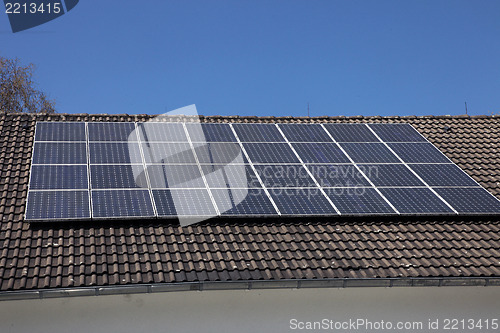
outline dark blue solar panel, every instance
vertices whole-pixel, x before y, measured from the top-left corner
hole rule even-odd
[[[236,132],[241,142],[284,142],[285,140],[277,128],[274,124],[234,124],[232,125]]]
[[[478,186],[478,184],[469,176],[463,172],[460,168],[453,164],[411,164],[410,167],[430,186]]]
[[[129,164],[133,163],[138,164],[142,163],[142,160],[139,146],[137,142],[122,142],[118,143],[89,143],[90,155],[90,164]]]
[[[322,127],[321,125],[317,124],[280,124],[278,125],[284,134],[289,142],[332,142],[332,140]]]
[[[202,165],[202,169],[208,184],[212,188],[260,188],[261,185],[251,166],[247,165],[229,164],[230,165],[219,164],[213,165]]]
[[[204,188],[206,187],[200,172],[198,165],[176,165],[168,164],[170,165],[163,164],[165,165],[149,165],[147,169],[150,182],[152,188]]]
[[[277,215],[277,213],[265,192],[261,189],[213,189],[211,191],[221,215]]]
[[[379,140],[368,127],[364,124],[325,124],[324,126],[334,139],[338,142],[379,142]]]
[[[86,143],[63,143],[65,142],[51,143],[35,142],[32,163],[35,164],[86,164],[87,160]]]
[[[273,144],[267,143],[244,143],[244,147],[249,156],[250,160],[254,163],[299,163],[299,161],[294,153],[289,146],[285,143],[277,143]]]
[[[148,122],[146,123],[138,123],[138,127],[140,139],[143,142],[188,142],[182,123],[172,123]]]
[[[248,162],[241,149],[240,145],[237,143],[210,143],[206,144],[196,143],[194,145],[196,154],[200,163],[216,164],[223,163],[223,164],[230,163],[248,163]]]
[[[142,144],[143,151],[146,163],[160,163],[158,164],[181,163],[192,164],[196,163],[196,160],[190,145],[187,143],[152,143],[148,144]]]
[[[400,163],[399,159],[382,143],[341,143],[340,145],[353,160],[354,162],[359,163]]]
[[[186,124],[186,126],[192,142],[235,142],[237,141],[229,125],[230,124]]]
[[[299,155],[304,163],[350,163],[350,161],[347,157],[335,143],[293,143],[292,145]]]
[[[369,124],[370,128],[380,137],[382,141],[387,142],[426,142],[426,139],[419,133],[409,124]]]
[[[90,165],[91,177],[91,183],[92,189],[107,189],[130,188],[149,188],[145,177],[143,165]]]
[[[322,187],[349,187],[370,186],[370,183],[366,179],[353,164],[311,164],[306,166],[310,170],[314,177]]]
[[[390,187],[407,186],[425,186],[425,184],[418,179],[405,165],[401,164],[363,164],[358,166],[368,178],[372,181],[375,186],[386,186]]]
[[[337,215],[337,213],[333,207],[319,189],[320,188],[310,189],[288,188],[286,189],[280,188],[269,189],[270,193],[279,210],[282,215]]]
[[[88,131],[89,141],[138,141],[134,123],[114,123],[110,122],[102,123],[90,122],[92,123],[88,123]]]
[[[73,191],[29,191],[26,209],[26,220],[40,220],[79,219],[85,219],[90,218],[89,201],[88,191],[81,191],[75,190]]]
[[[85,123],[81,122],[69,123],[71,122],[40,122],[36,124],[36,132],[35,141],[86,141],[85,127]]]
[[[216,212],[210,197],[206,189],[173,189],[171,190],[153,190],[153,194],[157,209],[158,216],[216,216]]]
[[[395,214],[395,211],[391,207],[377,192],[374,188],[353,187],[355,188],[329,188],[325,189],[326,194],[328,195],[334,204],[339,210],[341,214],[352,215],[379,214]]]
[[[455,209],[458,213],[485,214],[496,214],[500,213],[500,201],[483,188],[479,187],[473,188],[437,188],[434,190]]]
[[[451,161],[442,153],[430,143],[388,143],[389,147],[406,163],[451,163]]]
[[[255,168],[261,179],[265,187],[316,187],[314,180],[310,176],[305,168],[301,165],[255,165]]]
[[[426,188],[381,188],[380,191],[395,207],[401,214],[447,214],[454,213],[449,207],[430,190]]]
[[[31,169],[30,184],[29,183],[30,190],[51,189],[88,189],[88,182],[87,165],[69,165],[71,166],[63,165],[33,165]]]
[[[153,208],[148,190],[92,190],[92,200],[93,218],[132,217],[153,217],[154,213]]]

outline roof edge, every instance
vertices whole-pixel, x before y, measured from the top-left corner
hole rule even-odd
[[[459,286],[500,286],[500,277],[427,277],[423,278],[374,278],[354,279],[348,278],[288,280],[270,280],[220,281],[169,283],[145,284],[128,285],[64,288],[44,289],[17,291],[6,291],[0,292],[0,301],[6,301],[36,299],[44,299],[68,297],[115,295],[194,291],[225,290],[302,289],[325,288],[389,287],[436,287]]]

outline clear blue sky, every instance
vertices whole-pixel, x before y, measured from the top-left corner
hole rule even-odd
[[[305,116],[310,102],[311,115],[420,115],[463,114],[466,100],[471,114],[500,113],[500,1],[421,1],[247,0],[207,1],[153,0],[88,1],[82,0],[72,11],[44,25],[16,34],[11,33],[6,14],[0,12],[0,56],[19,57],[23,63],[33,62],[38,66],[36,77],[39,87],[57,101],[58,113],[101,113],[156,114],[195,103],[201,115],[279,115]]]

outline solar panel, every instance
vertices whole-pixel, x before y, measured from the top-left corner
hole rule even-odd
[[[32,163],[35,164],[86,164],[87,160],[86,143],[78,143],[56,142],[52,143],[40,142],[35,142]]]
[[[141,142],[188,142],[188,140],[184,130],[184,126],[180,123],[162,123],[149,122],[138,124],[138,131],[140,138]]]
[[[86,219],[90,218],[89,201],[88,191],[75,190],[67,191],[35,191],[31,190],[28,194],[25,219],[37,221],[40,220],[55,220],[78,219]]]
[[[289,142],[332,142],[332,140],[326,132],[322,129],[321,125],[317,124],[280,124],[278,125],[286,137]]]
[[[37,129],[35,137],[35,141],[39,142],[42,141],[79,141],[86,142],[85,123],[57,122],[41,122],[37,124]]]
[[[316,187],[315,183],[304,166],[300,165],[255,165],[255,168],[266,188],[277,187]]]
[[[479,187],[475,187],[471,188],[435,188],[436,192],[441,196],[449,203],[460,213],[481,214],[496,214],[500,213],[500,201],[483,188]]]
[[[104,122],[102,123],[92,122],[88,124],[88,137],[89,141],[125,141],[123,142],[132,141],[137,141],[137,134],[135,130],[135,123],[122,123]]]
[[[89,148],[90,164],[138,164],[142,163],[142,159],[139,144],[136,142],[117,142],[109,143],[90,143]]]
[[[325,124],[324,126],[334,139],[335,141],[340,142],[379,142],[378,138],[377,138],[366,124]]]
[[[375,186],[382,187],[380,186],[392,187],[407,186],[405,187],[425,186],[425,184],[420,180],[403,164],[362,164],[358,166],[363,172],[372,182]]]
[[[87,165],[33,165],[31,171],[30,185],[30,190],[66,189],[88,189],[88,182]]]
[[[237,141],[233,133],[229,124],[191,124],[187,123],[186,126],[192,142],[235,142]]]
[[[214,189],[211,191],[221,215],[247,216],[260,215],[258,216],[277,215],[276,211],[265,191],[261,189]]]
[[[254,163],[301,163],[289,146],[285,143],[277,143],[273,144],[269,143],[244,143],[243,145],[245,149],[249,156],[250,160]]]
[[[400,162],[398,158],[382,143],[340,143],[341,147],[345,150],[348,156],[356,163],[398,163]]]
[[[335,143],[293,143],[292,145],[304,163],[349,163],[350,161],[346,155],[342,151]]]
[[[282,215],[337,215],[337,213],[326,197],[322,193],[319,188],[314,189],[294,188],[274,188],[269,191],[281,214]]]
[[[240,141],[243,142],[284,142],[285,140],[277,128],[274,124],[233,124],[232,126],[237,134]]]
[[[427,140],[409,124],[370,124],[368,125],[378,136],[382,141],[387,142],[426,142]]]
[[[93,190],[91,193],[93,217],[96,218],[116,218],[151,217],[155,216],[149,192],[148,190]]]
[[[352,187],[348,188],[333,188],[325,189],[326,193],[340,212],[342,214],[348,215],[387,214],[394,214],[396,213],[391,207],[377,192],[374,188],[358,187]]]
[[[429,143],[388,143],[388,146],[406,163],[452,163],[449,159],[435,147]]]
[[[400,213],[405,214],[449,214],[454,212],[448,206],[430,190],[426,188],[380,188],[380,192],[385,196]]]
[[[476,186],[478,185],[471,177],[466,174],[459,168],[453,164],[413,164],[409,166],[429,185],[432,186]]]
[[[38,221],[85,219],[175,217],[187,217],[191,221],[200,221],[196,217],[226,216],[230,217],[296,215],[337,215],[500,214],[500,201],[485,190],[408,124],[210,124],[165,122],[127,123],[39,122],[36,127],[25,220]]]
[[[354,164],[309,164],[307,167],[313,175],[313,176],[318,182],[321,187],[357,187],[370,186],[370,184]],[[371,171],[369,168],[367,171]]]
[[[171,189],[169,190],[153,190],[153,194],[157,209],[158,216],[215,216],[216,212],[208,192],[206,189]]]

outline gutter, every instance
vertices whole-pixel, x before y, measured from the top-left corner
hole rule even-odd
[[[0,292],[0,301],[40,299],[71,297],[114,295],[137,294],[144,294],[170,292],[225,290],[301,289],[314,288],[338,288],[377,287],[435,287],[458,286],[500,286],[500,277],[440,277],[438,278],[376,278],[354,279],[348,278],[342,279],[338,278],[334,279],[266,280],[190,282],[146,284],[86,287],[42,289]]]

